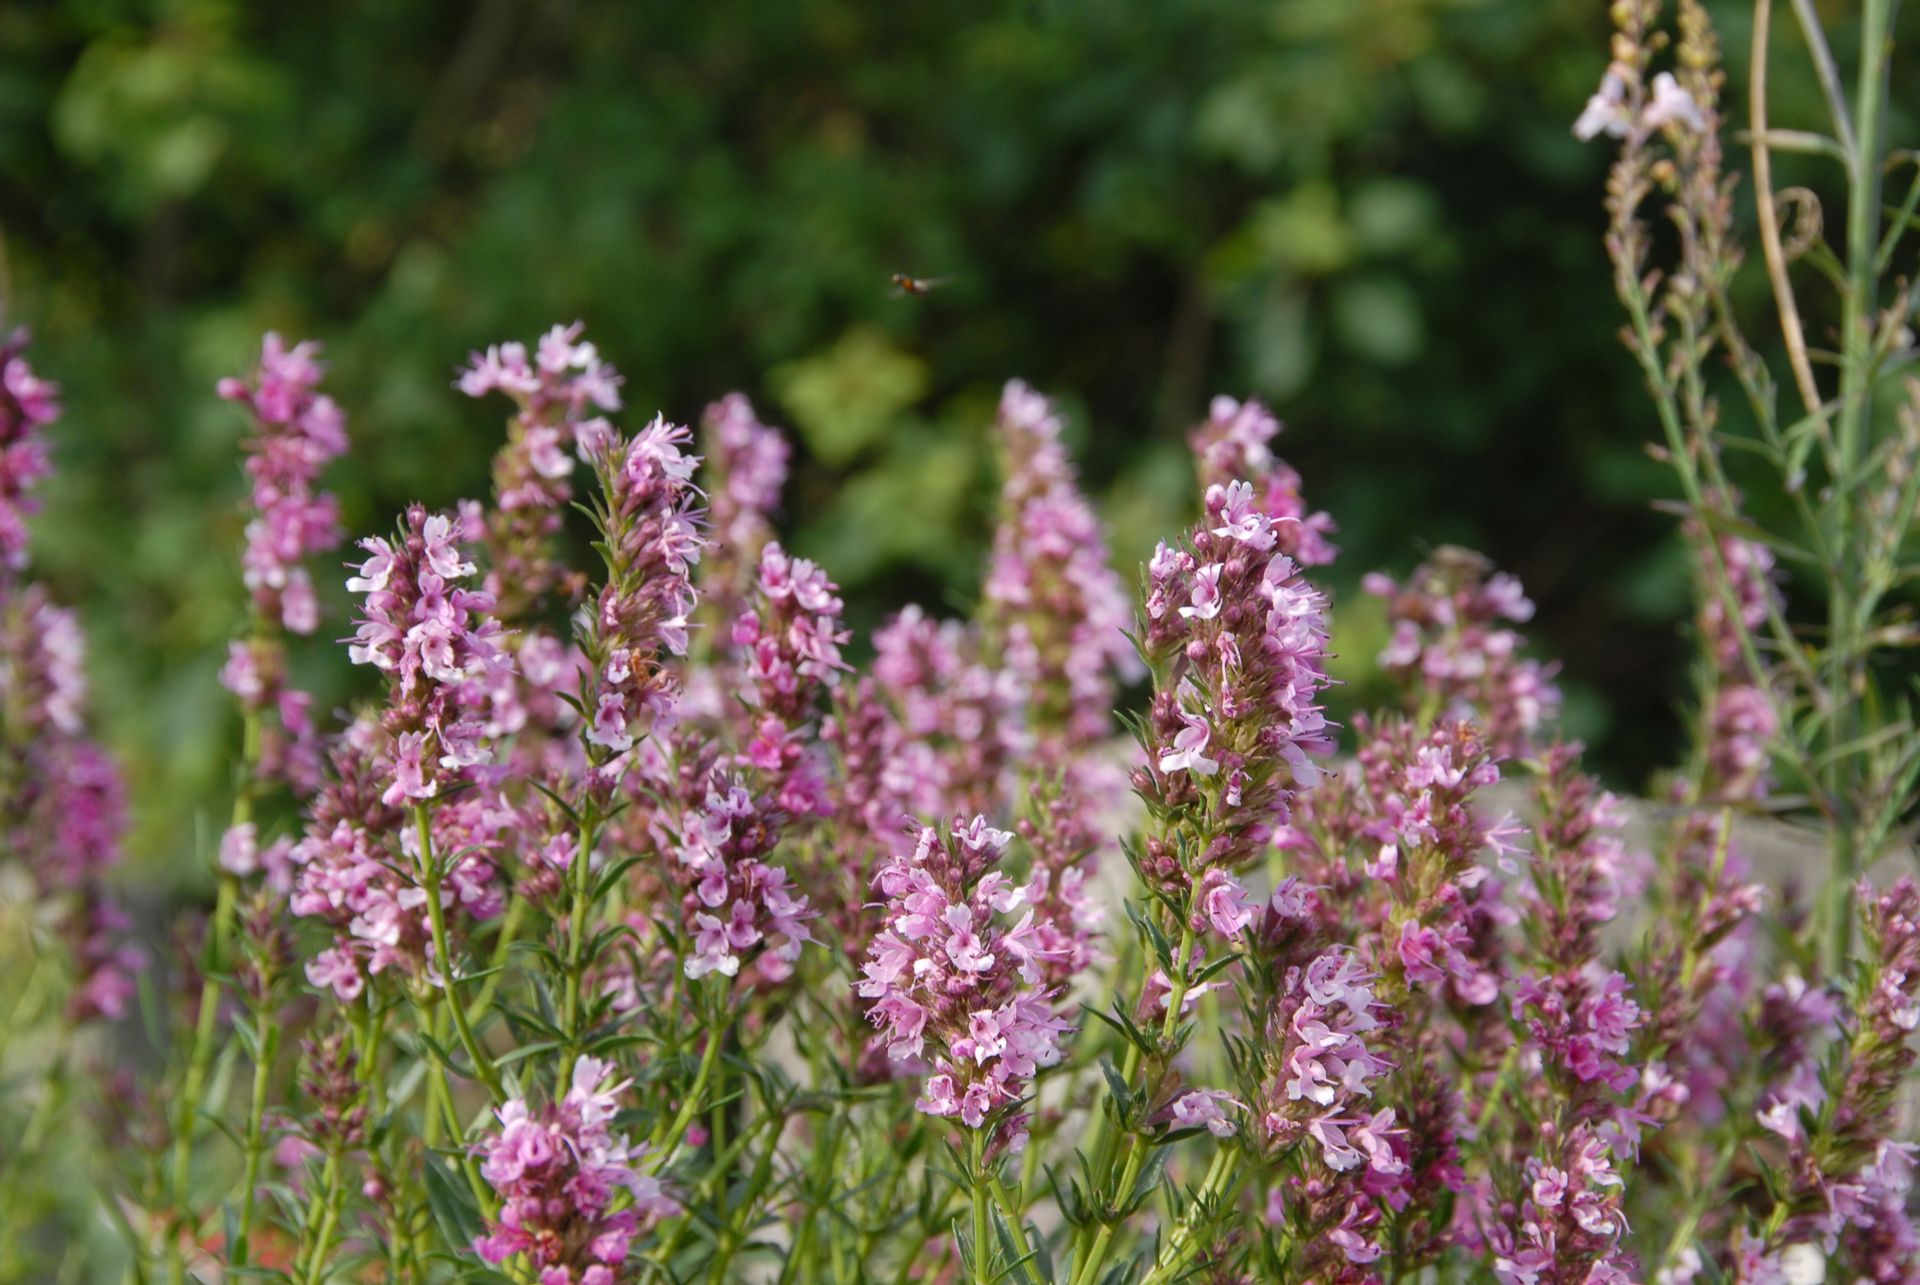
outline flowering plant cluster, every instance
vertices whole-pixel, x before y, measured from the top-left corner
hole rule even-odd
[[[1215,398],[1192,433],[1191,525],[1157,544],[1131,591],[1071,457],[1067,418],[1032,386],[1008,383],[990,426],[1002,469],[976,609],[953,619],[910,605],[859,631],[829,568],[782,542],[778,515],[793,449],[741,393],[716,400],[693,431],[661,417],[626,427],[621,375],[576,324],[476,353],[453,384],[508,411],[486,497],[428,496],[335,567],[348,525],[325,480],[349,442],[316,345],[266,337],[255,370],[216,389],[244,413],[246,501],[234,571],[246,623],[218,670],[241,722],[230,820],[206,845],[211,902],[156,971],[109,895],[123,795],[111,761],[88,737],[79,627],[32,572],[29,525],[59,407],[16,334],[0,350],[0,910],[43,948],[12,1022],[51,1031],[52,1058],[0,1054],[26,1087],[0,1109],[0,1266],[61,1280],[52,1209],[26,1178],[61,1128],[94,1128],[131,1162],[98,1184],[128,1279],[628,1284],[647,1281],[1454,1282],[1549,1285],[1920,1281],[1910,1101],[1920,1017],[1920,885],[1894,869],[1920,784],[1920,741],[1881,682],[1908,629],[1891,596],[1910,578],[1920,400],[1876,439],[1877,381],[1913,355],[1910,286],[1880,292],[1879,120],[1833,104],[1858,214],[1834,402],[1811,371],[1789,289],[1780,309],[1808,418],[1783,425],[1764,363],[1737,329],[1717,45],[1693,0],[1668,41],[1654,0],[1622,0],[1610,65],[1574,132],[1617,148],[1608,249],[1686,504],[1677,534],[1695,565],[1698,694],[1691,741],[1651,809],[1609,795],[1560,729],[1555,672],[1520,632],[1535,611],[1516,579],[1458,548],[1360,584],[1385,610],[1384,705],[1332,718],[1334,524],[1274,449],[1281,425],[1258,401]],[[1725,423],[1699,365],[1714,347],[1730,358],[1778,477],[1728,476]],[[1829,874],[1797,884],[1756,870],[1753,816],[1794,809],[1828,847]],[[365,679],[357,702],[323,715],[291,679],[303,650],[338,645]],[[142,994],[163,1073],[110,1075],[104,1031]],[[1808,523],[1804,549],[1744,516],[1745,495],[1770,487]],[[1681,232],[1677,267],[1657,270],[1642,208],[1659,199]],[[1776,293],[1789,288],[1767,192],[1762,229]],[[100,1119],[60,1123],[68,1096],[91,1084]],[[1807,627],[1801,589],[1824,588],[1825,627]],[[1754,122],[1756,179],[1782,136]],[[1869,40],[1861,103],[1888,73]]]

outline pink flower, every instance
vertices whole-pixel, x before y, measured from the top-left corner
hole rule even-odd
[[[336,947],[322,951],[306,964],[305,972],[309,983],[322,989],[331,988],[342,1003],[352,1003],[364,989],[365,980],[359,965],[347,951]]]
[[[428,737],[426,732],[402,733],[396,743],[393,767],[394,779],[382,799],[390,806],[398,805],[405,799],[429,799],[438,793],[438,782],[429,775],[423,758]]]
[[[498,1197],[499,1215],[472,1246],[486,1262],[499,1265],[520,1254],[541,1273],[540,1281],[574,1281],[576,1271],[581,1285],[613,1285],[611,1266],[624,1263],[634,1237],[646,1227],[680,1211],[679,1203],[666,1193],[659,1178],[643,1170],[648,1146],[632,1143],[614,1127],[626,1081],[615,1082],[613,1066],[592,1056],[576,1062],[571,1085],[560,1100],[536,1112],[523,1097],[511,1098],[496,1111],[497,1130],[476,1148],[482,1158],[481,1173]]]
[[[716,972],[732,978],[739,970],[739,960],[733,952],[726,925],[710,914],[700,913],[694,917],[696,932],[693,955],[688,958],[683,969],[689,978],[697,979]]]
[[[256,826],[250,822],[230,827],[223,836],[219,847],[218,862],[222,870],[239,877],[251,875],[259,866],[259,858]]]
[[[1198,776],[1212,775],[1219,767],[1219,762],[1205,753],[1212,733],[1204,713],[1196,713],[1182,708],[1178,716],[1183,728],[1173,737],[1172,746],[1162,752],[1158,761],[1159,770],[1167,773],[1185,771]]]
[[[1415,921],[1410,920],[1402,924],[1398,945],[1398,952],[1409,982],[1431,985],[1445,980],[1446,972],[1435,960],[1444,947],[1437,933]]]
[[[938,1117],[951,1116],[959,1113],[960,1105],[953,1078],[949,1075],[939,1074],[928,1077],[922,1095],[916,1102],[916,1108],[924,1113]]]
[[[1193,1090],[1175,1100],[1170,1109],[1172,1121],[1180,1128],[1205,1128],[1217,1138],[1233,1137],[1237,1127],[1234,1121],[1227,1113],[1227,1109],[1244,1110],[1246,1106],[1226,1092],[1217,1090]]]
[[[1216,868],[1208,870],[1203,880],[1201,899],[1201,907],[1205,918],[1215,931],[1230,939],[1238,939],[1253,920],[1253,907],[1243,886],[1225,871]]]
[[[1190,605],[1181,607],[1180,615],[1189,619],[1211,619],[1218,615],[1222,602],[1218,583],[1225,566],[1217,564],[1200,569],[1196,574],[1190,596]]]
[[[1252,504],[1268,521],[1267,529],[1276,548],[1304,566],[1318,566],[1332,562],[1338,551],[1325,537],[1335,529],[1332,519],[1324,512],[1309,513],[1302,492],[1302,478],[1293,468],[1275,456],[1270,444],[1282,429],[1277,419],[1258,400],[1242,402],[1227,396],[1215,396],[1209,405],[1208,418],[1188,435],[1203,490],[1240,481],[1248,485]],[[1245,525],[1244,511],[1237,518]]]
[[[1254,552],[1264,552],[1274,547],[1273,520],[1255,505],[1252,486],[1248,482],[1235,480],[1225,486],[1209,488],[1207,499],[1210,513],[1217,511],[1217,520],[1222,524],[1211,529],[1211,533],[1247,547]]]
[[[1552,668],[1524,658],[1524,639],[1501,622],[1529,620],[1534,611],[1514,577],[1496,573],[1477,555],[1451,549],[1416,568],[1404,587],[1377,573],[1365,578],[1365,591],[1386,601],[1393,641],[1378,658],[1383,670],[1403,685],[1408,709],[1437,708],[1444,720],[1472,719],[1481,725],[1497,757],[1523,757],[1532,751],[1535,736],[1557,713],[1561,696],[1550,680]]]

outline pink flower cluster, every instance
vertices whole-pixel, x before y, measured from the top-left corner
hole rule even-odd
[[[1721,673],[1740,674],[1748,670],[1741,635],[1756,636],[1764,630],[1771,612],[1781,605],[1777,563],[1772,551],[1763,544],[1733,536],[1721,536],[1714,540],[1718,558],[1711,549],[1702,552],[1703,576],[1709,583],[1700,600],[1697,625]]]
[[[1224,1139],[1233,1137],[1238,1129],[1237,1114],[1246,1111],[1245,1105],[1228,1092],[1217,1090],[1191,1090],[1176,1098],[1167,1110],[1168,1122],[1177,1129],[1205,1129],[1216,1137]]]
[[[803,945],[813,940],[806,923],[818,915],[791,885],[786,872],[765,862],[779,840],[785,816],[765,799],[756,799],[745,786],[716,776],[710,785],[704,807],[689,817],[675,855],[688,888],[684,898],[693,951],[683,964],[687,977],[697,979],[714,973],[733,978],[746,958],[759,947],[757,969],[764,981],[779,982],[790,977]]]
[[[830,812],[822,768],[812,752],[812,720],[819,694],[837,685],[842,673],[850,670],[839,649],[850,638],[839,622],[843,606],[835,585],[812,560],[790,557],[776,541],[762,548],[752,608],[735,619],[730,636],[740,656],[744,685],[739,695],[752,709],[752,737],[742,758],[771,782],[778,805],[792,817],[811,817]]]
[[[305,560],[338,547],[342,539],[337,500],[317,487],[324,466],[347,449],[343,413],[331,398],[317,391],[322,369],[316,344],[307,341],[290,347],[270,332],[263,341],[261,358],[249,381],[230,377],[219,382],[220,395],[247,408],[254,431],[245,445],[251,490],[242,571],[255,608],[248,637],[232,641],[219,679],[258,723],[259,740],[254,779],[244,789],[279,779],[304,795],[320,787],[322,750],[312,716],[310,695],[288,684],[285,631],[312,634],[319,622],[319,605]],[[253,836],[231,834],[222,841],[222,867],[249,873],[260,863],[236,854],[253,848]]]
[[[319,345],[310,341],[288,347],[278,334],[269,332],[263,342],[260,360],[250,380],[221,379],[218,394],[249,409],[255,432],[246,445],[252,516],[247,524],[243,566],[244,581],[260,611],[296,634],[311,634],[319,623],[318,601],[304,560],[337,547],[342,539],[337,499],[316,487],[322,469],[347,450],[344,415],[333,399],[316,391],[324,369],[318,359]]]
[[[319,786],[323,751],[312,711],[312,695],[289,684],[284,643],[261,630],[253,637],[229,642],[228,657],[219,674],[220,683],[247,709],[260,716],[262,737],[256,777],[261,781],[283,780],[299,794],[308,794]]]
[[[1655,74],[1648,89],[1641,89],[1641,73],[1626,63],[1617,60],[1609,65],[1596,92],[1591,96],[1573,126],[1573,132],[1583,143],[1601,135],[1616,139],[1665,129],[1682,130],[1697,134],[1707,134],[1709,124],[1700,105],[1670,71]]]
[[[1920,1279],[1920,1241],[1909,1212],[1914,1146],[1896,1139],[1903,1084],[1917,1057],[1912,1040],[1920,1025],[1920,884],[1904,875],[1883,893],[1863,884],[1857,891],[1867,951],[1844,1008],[1822,992],[1796,985],[1786,994],[1769,993],[1769,1034],[1779,1052],[1758,1123],[1785,1142],[1790,1217],[1774,1239],[1755,1249],[1756,1263],[1777,1269],[1781,1246],[1813,1242],[1847,1265],[1852,1279],[1906,1283]],[[1843,1037],[1823,1052],[1812,1041],[1822,1035]]]
[[[897,755],[887,767],[891,793],[908,803],[913,815],[937,814],[947,806],[963,812],[996,812],[1011,791],[1012,765],[1031,747],[1019,717],[1023,696],[1016,677],[981,660],[979,632],[958,621],[937,621],[910,605],[873,634],[872,678],[888,702],[902,735]],[[898,816],[888,822],[897,829]]]
[[[983,1128],[994,1113],[1025,1098],[1038,1071],[1061,1060],[1061,1037],[1073,1027],[1053,1010],[1053,993],[1042,988],[1044,951],[1030,907],[1009,927],[1002,918],[1023,910],[1026,894],[997,868],[1012,837],[977,816],[967,823],[956,820],[946,833],[923,826],[911,852],[891,857],[874,882],[885,898],[886,927],[871,942],[858,990],[890,1056],[896,1062],[926,1063],[930,1072],[916,1105],[929,1116],[958,1117],[967,1128]],[[1008,1120],[1010,1143],[1024,1138],[1024,1120]]]
[[[676,683],[663,669],[664,657],[686,655],[697,596],[690,576],[705,547],[698,493],[691,480],[700,460],[682,451],[690,441],[689,431],[658,417],[628,442],[613,434],[589,446],[589,457],[602,487],[598,515],[610,569],[580,641],[595,670],[589,685],[590,742],[617,756],[626,753],[649,724],[672,719]]]
[[[1500,980],[1486,921],[1485,857],[1492,853],[1510,865],[1521,830],[1510,813],[1492,813],[1476,797],[1501,779],[1499,769],[1473,723],[1447,721],[1424,733],[1407,720],[1389,717],[1377,725],[1362,717],[1354,723],[1360,747],[1352,763],[1305,799],[1292,824],[1280,831],[1279,842],[1306,876],[1384,900],[1383,929],[1388,953],[1382,966],[1415,987],[1430,988],[1468,1006],[1489,1005],[1498,995]],[[1362,857],[1358,872],[1346,867],[1348,853]]]
[[[1583,977],[1522,977],[1515,982],[1513,1005],[1515,1013],[1548,1066],[1585,1083],[1597,1082],[1619,1094],[1638,1082],[1638,1071],[1621,1060],[1629,1051],[1632,1032],[1641,1024],[1642,1016],[1623,975],[1612,971],[1595,983]]]
[[[1101,524],[1079,488],[1075,469],[1060,437],[1062,422],[1049,400],[1016,379],[1003,390],[996,426],[1002,460],[1002,508],[983,590],[983,613],[991,647],[1022,685],[1029,721],[1045,747],[1052,738],[1065,737],[1063,749],[1082,746],[1111,733],[1117,677],[1138,673],[1138,660],[1126,635],[1131,616],[1129,595],[1113,570]]]
[[[131,918],[117,905],[96,894],[88,898],[84,909],[75,916],[73,932],[81,937],[75,963],[79,982],[67,1005],[67,1019],[79,1023],[97,1016],[116,1021],[126,1016],[139,989],[135,979],[147,968],[147,952],[134,942]]]
[[[1776,713],[1765,691],[1756,684],[1731,683],[1720,686],[1712,695],[1706,714],[1706,783],[1702,798],[1712,802],[1759,801],[1770,793],[1769,748],[1780,730]]]
[[[488,680],[512,662],[500,648],[501,630],[492,616],[493,596],[458,584],[477,570],[459,546],[474,534],[468,521],[412,506],[394,540],[372,537],[360,542],[369,556],[346,586],[366,599],[348,654],[354,663],[372,665],[388,675],[393,688],[384,716],[391,776],[382,801],[393,807],[432,798],[489,757],[484,739]]]
[[[701,591],[715,602],[719,619],[730,621],[744,609],[762,547],[773,537],[771,516],[779,505],[788,474],[791,450],[782,432],[761,422],[747,396],[735,391],[707,407],[703,417],[701,442],[707,467],[706,483],[715,542],[702,576]]]
[[[1349,1136],[1349,1130],[1369,1137],[1373,1115],[1358,1109],[1358,1101],[1371,1095],[1370,1083],[1392,1068],[1370,1052],[1363,1037],[1380,1027],[1378,1012],[1383,1006],[1375,999],[1369,975],[1352,949],[1334,948],[1287,972],[1279,1002],[1266,1021],[1275,1059],[1262,1122],[1269,1140],[1290,1145],[1310,1136],[1323,1162],[1341,1173],[1362,1166],[1392,1168],[1390,1154]]]
[[[622,1073],[586,1050],[685,1046],[671,1024],[698,1018],[708,1053],[753,1051],[794,1031],[808,1062],[918,1110],[920,1133],[963,1132],[992,1167],[1028,1143],[1054,1154],[1103,1077],[1062,1061],[1074,1027],[1063,1001],[1102,953],[1092,859],[1111,839],[1100,774],[1128,654],[1099,522],[1079,489],[1053,405],[1016,381],[1004,391],[996,430],[1007,474],[982,606],[974,620],[941,622],[909,607],[874,634],[871,670],[855,672],[839,587],[772,537],[788,449],[738,394],[709,407],[704,427],[716,503],[706,511],[687,430],[657,419],[629,439],[596,414],[618,406],[618,378],[574,327],[476,357],[461,388],[505,392],[519,407],[497,466],[498,513],[408,510],[395,537],[366,541],[352,658],[388,676],[382,701],[335,740],[301,841],[270,843],[248,818],[220,846],[226,870],[266,877],[324,942],[305,966],[311,984],[406,1023],[476,955],[477,923],[502,914],[498,1008],[459,1033],[464,1057],[502,1105],[466,1166],[494,1189],[470,1252],[538,1285],[623,1285],[634,1253],[695,1262],[709,1215],[794,1213],[792,1245],[841,1246],[818,1191],[782,1183],[796,1140],[751,1121],[785,1109],[709,1056],[687,1082],[679,1055],[651,1060],[630,1104]],[[1654,1206],[1725,1142],[1740,1196],[1690,1222],[1667,1285],[1710,1271],[1786,1272],[1786,1251],[1816,1244],[1862,1280],[1910,1279],[1912,1163],[1893,1116],[1920,1026],[1920,884],[1862,893],[1867,958],[1852,979],[1764,986],[1754,890],[1691,785],[1661,850],[1652,931],[1630,954],[1606,927],[1641,892],[1619,809],[1548,730],[1558,695],[1514,628],[1532,613],[1516,582],[1461,551],[1442,551],[1403,585],[1371,576],[1395,631],[1383,661],[1408,690],[1405,710],[1355,718],[1351,761],[1325,772],[1328,604],[1301,569],[1333,558],[1326,515],[1309,512],[1265,407],[1220,398],[1194,434],[1204,516],[1148,565],[1137,651],[1154,683],[1131,780],[1146,810],[1128,854],[1146,886],[1138,977],[1115,1009],[1126,1078],[1072,1188],[1014,1183],[1008,1218],[1067,1216],[1076,1276],[1109,1275],[1149,1243],[1127,1184],[1211,1155],[1199,1200],[1172,1199],[1154,1274],[1233,1279],[1236,1271],[1351,1285],[1459,1268],[1513,1285],[1616,1285],[1640,1276],[1627,1218],[1671,1230]],[[90,880],[117,836],[117,783],[84,741],[78,634],[39,591],[0,577],[1,805],[15,848],[69,853],[79,891],[80,1013],[124,1009],[132,966]],[[1706,792],[1732,799],[1764,776],[1768,689],[1719,673]],[[256,409],[265,457],[315,389],[311,349],[269,345],[254,386],[229,391]],[[561,569],[556,538],[577,465],[589,465],[604,584]],[[850,998],[875,1034],[810,1019],[823,958],[812,943],[861,961]],[[228,684],[263,711],[283,680],[257,639],[230,658]],[[798,1134],[843,1150],[834,1172],[872,1170],[862,1131],[840,1132],[831,1093]],[[642,1246],[655,1221],[682,1213],[657,1176],[683,1170],[702,1201],[668,1246]],[[1506,772],[1536,778],[1528,835],[1492,796]],[[855,1275],[920,1263],[925,1237],[846,1263]],[[408,1182],[390,1166],[364,1194],[391,1221]],[[622,1128],[622,1105],[673,1151],[650,1162]],[[333,1103],[359,1111],[366,1085],[343,1059]],[[350,1141],[375,1167],[405,1156],[374,1133]],[[1272,1237],[1232,1225],[1262,1191]],[[728,1233],[709,1275],[751,1248]],[[576,646],[550,631],[570,611]]]
[[[1525,941],[1518,953],[1529,970],[1513,979],[1512,1013],[1526,1034],[1528,1054],[1539,1057],[1542,1072],[1573,1077],[1568,1096],[1575,1114],[1598,1119],[1618,1118],[1616,1107],[1597,1092],[1624,1093],[1640,1080],[1640,1070],[1631,1061],[1633,1035],[1645,1018],[1622,973],[1602,968],[1599,928],[1615,916],[1629,862],[1620,832],[1625,820],[1615,801],[1578,770],[1578,746],[1549,748],[1538,792],[1541,818],[1537,831],[1537,851],[1518,900]]]
[[[56,604],[40,584],[19,585],[10,582],[4,585],[4,603],[17,620],[9,631],[6,665],[0,672],[0,692],[7,696],[9,717],[30,733],[75,736],[84,731],[87,696],[85,635],[72,611]]]
[[[1282,1156],[1299,1148],[1319,1163],[1294,1166],[1273,1193],[1268,1217],[1297,1223],[1296,1230],[1337,1249],[1339,1262],[1327,1264],[1329,1275],[1343,1276],[1350,1267],[1368,1264],[1380,1257],[1381,1200],[1405,1186],[1410,1171],[1405,1136],[1393,1108],[1368,1109],[1373,1083],[1394,1068],[1370,1049],[1365,1038],[1381,1030],[1386,1008],[1376,998],[1358,955],[1350,948],[1334,946],[1301,965],[1289,965],[1263,1019],[1267,1077],[1259,1106],[1262,1144],[1269,1153]],[[1286,916],[1300,908],[1293,898],[1276,892],[1275,913]]]
[[[1632,1285],[1640,1279],[1631,1256],[1620,1246],[1626,1226],[1621,1204],[1623,1177],[1615,1170],[1610,1145],[1592,1123],[1580,1123],[1561,1137],[1549,1121],[1540,1148],[1524,1161],[1523,1196],[1517,1209],[1505,1208],[1488,1233],[1495,1274],[1503,1285]]]
[[[498,1129],[478,1147],[481,1174],[500,1199],[500,1215],[474,1243],[474,1250],[488,1263],[498,1265],[521,1255],[539,1272],[539,1285],[617,1285],[628,1278],[624,1268],[633,1241],[646,1227],[681,1210],[656,1177],[642,1170],[647,1145],[631,1143],[616,1127],[621,1089],[613,1065],[590,1056],[575,1063],[570,1088],[559,1102],[537,1112],[521,1097],[512,1098],[497,1110]]]
[[[1154,810],[1162,812],[1207,801],[1209,844],[1200,863],[1232,869],[1252,859],[1287,819],[1295,790],[1312,786],[1321,774],[1311,757],[1331,752],[1333,742],[1319,701],[1326,684],[1326,599],[1299,576],[1295,560],[1277,550],[1276,523],[1258,508],[1250,485],[1238,482],[1207,488],[1204,516],[1184,549],[1160,544],[1148,568],[1144,645],[1156,673],[1156,689],[1146,725],[1149,768],[1136,773],[1136,789]],[[1178,883],[1180,872],[1170,853],[1153,847],[1146,855],[1149,878]]]
[[[1780,607],[1781,597],[1774,555],[1765,545],[1731,536],[1710,539],[1698,531],[1690,531],[1702,582],[1696,626],[1713,671],[1703,713],[1706,756],[1700,794],[1703,801],[1715,803],[1753,802],[1764,799],[1771,790],[1768,748],[1780,729],[1778,716],[1767,689],[1771,677],[1754,671],[1741,638],[1763,636],[1771,613]]]
[[[1273,454],[1270,444],[1283,427],[1263,403],[1250,399],[1244,402],[1218,395],[1210,402],[1208,418],[1190,432],[1189,441],[1196,458],[1200,485],[1205,488],[1244,479],[1254,488],[1257,506],[1273,521],[1278,548],[1306,567],[1333,563],[1339,550],[1326,539],[1336,528],[1332,518],[1325,512],[1309,512],[1302,494],[1302,478],[1296,470]]]
[[[57,386],[37,376],[24,355],[30,338],[23,327],[0,339],[0,567],[11,573],[24,569],[28,561],[26,519],[34,512],[37,504],[30,492],[53,471],[41,429],[58,419],[60,411]]]
[[[1639,871],[1646,858],[1629,852],[1623,833],[1628,817],[1619,800],[1580,770],[1581,746],[1577,743],[1556,743],[1541,751],[1535,802],[1538,816],[1536,860],[1528,867],[1519,899],[1533,957],[1563,971],[1576,971],[1601,954],[1599,928],[1616,918],[1622,899],[1638,890]]]
[[[1481,556],[1452,548],[1440,550],[1400,585],[1381,573],[1371,573],[1362,581],[1366,591],[1385,600],[1393,639],[1377,659],[1384,670],[1406,687],[1412,709],[1431,699],[1445,717],[1478,720],[1499,757],[1522,757],[1530,751],[1536,733],[1557,714],[1561,694],[1551,681],[1551,668],[1523,657],[1524,638],[1501,622],[1525,623],[1535,610],[1512,575],[1492,573]]]
[[[702,429],[711,445],[707,459],[723,482],[710,491],[714,530],[718,538],[734,551],[753,552],[770,536],[770,515],[778,506],[788,473],[791,450],[781,432],[762,423],[747,396],[735,391],[707,408]]]
[[[574,455],[612,432],[597,412],[619,410],[621,378],[612,366],[600,360],[595,344],[581,340],[583,323],[554,327],[537,342],[531,356],[523,344],[509,342],[472,355],[455,386],[475,399],[497,391],[511,398],[517,406],[505,444],[493,460],[494,507],[488,515],[486,542],[491,559],[486,586],[511,618],[558,586],[573,591],[579,584],[559,563],[553,544],[572,493],[568,479],[574,470]]]
[[[1035,912],[1043,976],[1049,986],[1067,987],[1097,959],[1106,909],[1093,884],[1095,857],[1101,842],[1086,794],[1071,777],[1039,787],[1026,815],[1015,824],[1033,854],[1024,896]]]
[[[579,429],[584,437],[598,438],[605,422],[589,418],[592,408],[613,412],[621,407],[619,390],[622,380],[615,368],[601,360],[594,344],[580,340],[585,324],[577,321],[569,325],[555,325],[537,342],[531,356],[523,343],[507,342],[473,353],[455,385],[466,395],[477,399],[497,390],[513,399],[533,421],[551,424],[564,422]],[[562,445],[558,434],[542,438],[536,454]]]
[[[381,738],[369,723],[356,723],[333,753],[336,780],[322,793],[307,831],[286,856],[292,867],[291,911],[297,916],[319,919],[334,928],[334,940],[305,965],[309,981],[349,1003],[362,994],[368,979],[394,969],[415,978],[435,966],[427,891],[413,875],[420,857],[417,831],[389,805],[371,796],[381,781],[372,751]],[[438,802],[430,814],[430,835],[436,854],[455,854],[440,881],[441,903],[456,924],[495,917],[504,903],[498,867],[515,834],[525,823],[492,790],[477,787]],[[403,862],[397,861],[383,836],[396,833]]]
[[[914,818],[949,812],[1006,816],[1022,746],[1019,681],[979,660],[980,630],[958,621],[936,621],[911,605],[873,633],[874,660],[856,683],[840,685],[820,737],[835,753],[827,779],[837,860],[811,872],[811,881],[847,950],[860,957],[882,921],[870,898],[870,880],[898,843],[903,827],[918,828]],[[1021,828],[1033,843],[1036,904],[1043,934],[1058,924],[1075,933],[1078,922],[1071,907],[1085,884],[1077,872],[1062,872],[1054,861],[1083,854],[1077,827],[1085,826],[1084,810],[1054,780],[1038,789],[1049,801]],[[1087,955],[1064,939],[1049,943],[1066,953],[1048,960],[1056,975]],[[891,1073],[884,1052],[869,1048],[863,1073],[884,1079]]]

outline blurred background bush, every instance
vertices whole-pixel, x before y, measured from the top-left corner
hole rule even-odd
[[[967,5],[778,0],[652,5],[476,0],[468,4],[278,4],[217,0],[14,0],[0,9],[0,224],[11,314],[38,330],[37,365],[65,385],[69,410],[36,557],[67,598],[86,605],[101,717],[142,801],[133,855],[156,881],[193,879],[237,729],[214,673],[243,606],[236,571],[239,415],[212,396],[215,378],[247,367],[263,328],[324,340],[356,446],[337,479],[355,533],[383,529],[401,503],[482,494],[502,417],[449,387],[468,349],[578,317],[626,375],[629,415],[694,420],[707,400],[737,386],[798,439],[787,534],[840,578],[862,626],[907,599],[963,606],[974,592],[993,490],[983,431],[1000,382],[1019,374],[1066,401],[1087,472],[1129,568],[1192,502],[1182,434],[1214,391],[1268,398],[1291,427],[1280,446],[1340,525],[1339,644],[1350,662],[1370,659],[1383,638],[1357,578],[1375,566],[1401,573],[1434,543],[1469,543],[1520,574],[1542,608],[1533,634],[1564,662],[1570,725],[1628,789],[1674,757],[1688,579],[1667,519],[1651,510],[1667,475],[1643,453],[1652,415],[1622,350],[1600,238],[1605,148],[1577,145],[1568,128],[1606,61],[1606,6],[1593,0],[1037,0]],[[1813,122],[1815,97],[1795,53],[1779,51],[1780,119]],[[317,647],[304,678],[336,704],[354,690],[339,649]],[[897,297],[894,272],[951,279],[927,297]],[[1721,6],[1725,42],[1744,63],[1745,10]]]

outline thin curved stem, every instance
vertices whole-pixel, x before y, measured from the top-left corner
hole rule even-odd
[[[1754,186],[1762,248],[1797,389],[1808,412],[1826,430],[1826,412],[1808,355],[1803,324],[1787,270],[1772,182],[1771,155],[1767,132],[1767,86],[1772,0],[1757,0],[1752,40],[1749,108]],[[1842,146],[1849,146],[1850,132],[1842,138]]]

